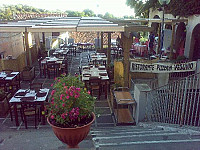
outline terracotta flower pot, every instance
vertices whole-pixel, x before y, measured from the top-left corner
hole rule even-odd
[[[58,139],[64,143],[66,143],[68,146],[68,148],[79,148],[78,144],[87,137],[88,134],[90,130],[91,125],[94,121],[95,119],[95,115],[96,114],[92,113],[93,119],[91,122],[83,126],[75,128],[63,128],[52,125],[49,121],[49,118],[47,118],[47,122],[49,123]]]

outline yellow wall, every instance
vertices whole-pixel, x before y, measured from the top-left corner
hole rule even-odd
[[[122,87],[124,84],[124,72],[123,63],[120,61],[115,61],[114,64],[114,81],[116,84],[120,84]]]
[[[25,66],[25,53],[23,53],[20,55],[15,59],[6,59],[2,60],[2,69],[11,69],[15,71],[22,71]]]

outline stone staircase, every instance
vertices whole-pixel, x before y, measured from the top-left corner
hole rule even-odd
[[[182,127],[174,125],[165,124],[159,123],[141,123],[137,126],[127,126],[105,127],[98,127],[94,128],[94,126],[91,131],[92,139],[96,148],[97,149],[101,150],[109,149],[107,150],[116,149],[120,149],[127,150],[125,149],[138,150],[200,150],[200,132],[199,128],[194,128]]]

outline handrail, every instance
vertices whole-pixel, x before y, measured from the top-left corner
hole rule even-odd
[[[147,116],[149,120],[153,121],[169,123],[175,124],[186,125],[196,126],[200,126],[200,106],[199,108],[200,100],[200,73],[196,73],[198,74],[189,75],[189,76],[170,83],[161,87],[152,90],[147,93],[147,97],[146,116]]]

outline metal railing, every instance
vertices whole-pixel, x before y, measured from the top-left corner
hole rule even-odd
[[[147,102],[146,115],[150,121],[161,122],[174,124],[187,125],[196,126],[200,126],[200,77],[200,73],[198,73],[176,81],[164,86],[153,90],[147,93]]]

